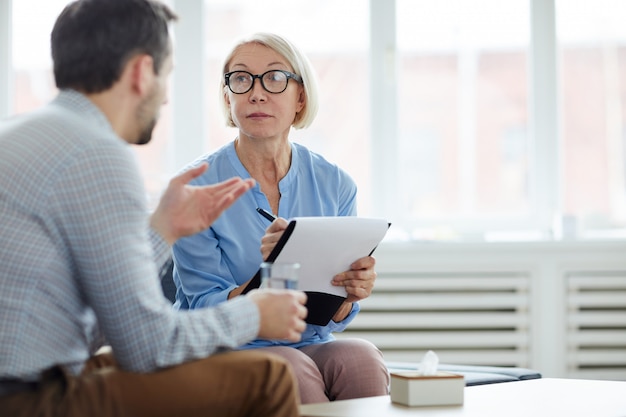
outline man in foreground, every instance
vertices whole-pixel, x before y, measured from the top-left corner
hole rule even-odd
[[[305,327],[305,294],[293,291],[258,291],[215,308],[181,312],[173,311],[161,291],[157,272],[169,257],[170,245],[179,238],[203,230],[254,183],[236,178],[208,187],[191,187],[186,184],[206,170],[203,164],[172,179],[151,219],[147,219],[143,187],[128,144],[148,144],[161,105],[167,101],[167,80],[172,68],[172,48],[167,24],[176,18],[171,10],[154,0],[79,0],[67,6],[57,20],[51,37],[55,79],[60,92],[54,101],[38,111],[0,123],[0,407],[1,416],[208,416],[297,415],[297,390],[289,366],[280,358],[259,352],[226,351],[258,337],[297,341]],[[104,343],[111,346],[112,353],[94,355]]]

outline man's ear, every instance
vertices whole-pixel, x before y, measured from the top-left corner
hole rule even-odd
[[[129,61],[128,66],[130,73],[130,80],[132,89],[141,95],[143,95],[150,90],[156,75],[154,71],[153,59],[150,55],[142,54],[134,57]]]

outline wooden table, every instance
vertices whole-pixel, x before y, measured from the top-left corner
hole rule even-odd
[[[626,381],[609,381],[543,378],[532,380],[466,387],[463,406],[417,407],[412,408],[391,403],[389,396],[383,396],[305,405],[300,406],[301,416],[312,417],[328,416],[337,417],[393,417],[397,416],[476,417],[522,417],[554,416],[581,417],[626,417]]]

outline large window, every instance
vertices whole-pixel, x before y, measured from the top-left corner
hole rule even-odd
[[[418,237],[428,237],[438,233],[453,235],[494,228],[493,220],[528,218],[532,213],[529,184],[530,141],[528,125],[528,91],[529,5],[526,0],[440,0],[397,0],[397,46],[399,58],[398,93],[398,140],[397,144],[399,193],[396,198],[400,217]]]
[[[322,99],[318,117],[309,129],[292,131],[291,137],[343,167],[357,181],[359,213],[364,216],[382,216],[393,222],[391,236],[412,239],[552,238],[561,236],[583,238],[621,236],[626,227],[626,28],[626,4],[621,0],[360,0],[301,2],[283,0],[267,3],[250,0],[168,1],[182,16],[175,26],[175,71],[172,82],[172,101],[165,107],[152,144],[136,149],[150,197],[155,199],[176,170],[204,152],[212,151],[235,138],[236,130],[225,126],[218,105],[217,91],[223,59],[235,39],[260,30],[283,34],[307,53],[317,71]],[[50,100],[56,94],[50,69],[49,34],[53,21],[67,0],[12,0],[10,43],[14,54],[10,89],[10,114],[27,111]]]
[[[561,87],[560,104],[562,111],[562,156],[563,160],[562,203],[564,213],[571,218],[578,232],[589,233],[609,232],[613,229],[626,226],[626,24],[626,2],[618,0],[599,0],[592,2],[577,0],[557,0],[556,5]]]

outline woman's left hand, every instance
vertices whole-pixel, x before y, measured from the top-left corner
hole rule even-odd
[[[350,303],[362,300],[368,297],[373,289],[377,274],[374,269],[375,265],[375,259],[371,256],[366,256],[355,261],[350,267],[351,269],[335,276],[331,281],[332,285],[339,286],[344,286],[348,295],[346,302]]]

